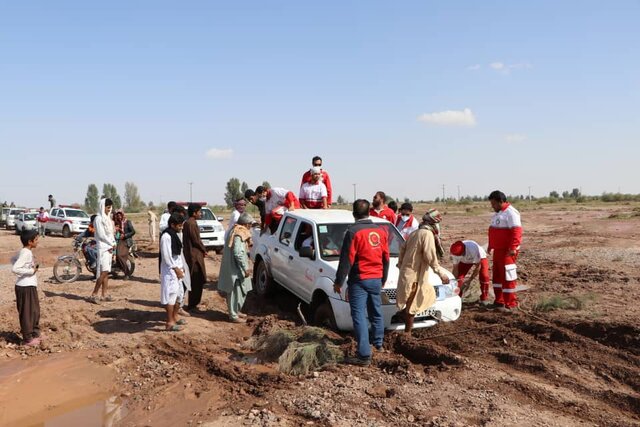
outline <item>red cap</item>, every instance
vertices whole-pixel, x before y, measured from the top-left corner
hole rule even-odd
[[[465,250],[465,246],[463,242],[461,241],[456,241],[451,245],[450,249],[450,253],[455,256],[461,256],[464,254]]]

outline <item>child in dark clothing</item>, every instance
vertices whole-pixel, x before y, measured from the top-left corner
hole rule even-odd
[[[41,336],[39,327],[40,313],[40,309],[37,288],[37,273],[39,265],[35,263],[32,250],[37,247],[39,237],[37,230],[24,230],[20,237],[23,247],[20,251],[12,267],[12,272],[18,276],[15,287],[16,301],[23,340],[23,344],[27,346],[38,346],[41,340]]]

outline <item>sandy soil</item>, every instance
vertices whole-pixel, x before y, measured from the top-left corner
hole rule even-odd
[[[35,253],[42,266],[39,275],[43,329],[48,338],[39,348],[21,348],[13,288],[14,278],[6,264],[20,247],[17,236],[0,230],[0,414],[0,424],[25,425],[54,419],[62,413],[104,400],[110,402],[92,423],[96,425],[313,425],[426,425],[430,426],[507,425],[565,426],[570,425],[640,425],[640,308],[636,302],[640,294],[640,220],[632,206],[534,206],[522,208],[525,238],[519,263],[521,282],[531,287],[521,295],[523,310],[510,318],[469,304],[458,321],[415,332],[414,337],[387,333],[384,352],[376,354],[371,368],[339,366],[301,378],[280,374],[275,364],[257,364],[244,344],[253,335],[274,326],[296,327],[295,298],[282,292],[262,302],[251,296],[247,304],[248,325],[226,323],[223,299],[214,291],[219,265],[218,255],[207,261],[209,285],[204,295],[203,313],[191,318],[183,333],[163,332],[164,313],[159,305],[156,248],[148,243],[144,217],[134,217],[141,249],[134,277],[126,282],[123,278],[110,281],[116,301],[96,306],[85,301],[94,283],[86,273],[75,284],[59,284],[51,277],[54,258],[71,250],[71,239],[47,236]],[[484,243],[490,214],[484,206],[446,208],[442,235],[448,244],[459,238],[472,238]],[[583,303],[580,309],[534,312],[534,303],[553,295],[570,296]],[[347,333],[341,337],[346,350],[354,347]]]

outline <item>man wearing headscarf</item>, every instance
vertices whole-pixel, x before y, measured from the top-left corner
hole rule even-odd
[[[245,212],[246,208],[246,201],[242,196],[234,201],[234,210],[231,215],[229,221],[227,229],[225,232],[224,239],[226,239],[231,232],[241,214]]]
[[[445,271],[439,265],[433,228],[430,224],[432,217],[427,212],[422,218],[422,222],[417,230],[410,234],[407,241],[402,244],[398,260],[399,274],[397,289],[397,307],[404,312],[405,324],[405,333],[411,333],[413,326],[415,315],[424,311],[432,306],[437,301],[433,284],[429,282],[429,269],[433,270],[441,279],[444,284],[449,283],[449,278]]]
[[[109,275],[111,268],[113,252],[116,245],[114,234],[114,224],[110,216],[113,206],[112,200],[108,198],[102,198],[99,203],[98,216],[94,219],[95,233],[95,239],[97,243],[96,283],[93,292],[89,298],[89,302],[98,303],[98,292],[102,290],[102,299],[108,301],[113,301],[113,298],[107,292]]]
[[[444,256],[444,250],[443,245],[441,239],[441,228],[440,224],[442,220],[442,215],[437,209],[433,208],[428,210],[426,214],[422,218],[424,226],[429,228],[432,232],[434,237],[436,253],[439,260],[441,260]]]
[[[187,311],[196,311],[199,303],[201,302],[204,285],[206,281],[206,270],[204,258],[207,254],[206,249],[201,240],[200,232],[197,220],[201,218],[201,206],[191,202],[188,207],[188,218],[184,223],[182,233],[183,252],[186,263],[188,265],[191,282],[191,289],[189,293]]]
[[[251,288],[251,270],[248,253],[252,244],[250,229],[254,221],[250,214],[245,212],[239,218],[225,242],[219,274],[218,285],[218,290],[225,293],[229,315],[229,320],[234,323],[245,323],[246,319],[246,315],[241,312],[247,294]]]

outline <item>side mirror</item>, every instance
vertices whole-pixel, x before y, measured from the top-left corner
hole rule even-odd
[[[224,221],[224,217],[220,216],[219,217],[218,215],[217,220],[220,222]]]
[[[306,246],[307,247],[301,247],[299,251],[300,256],[303,257],[311,259],[313,259],[315,258],[314,249],[310,247]]]

